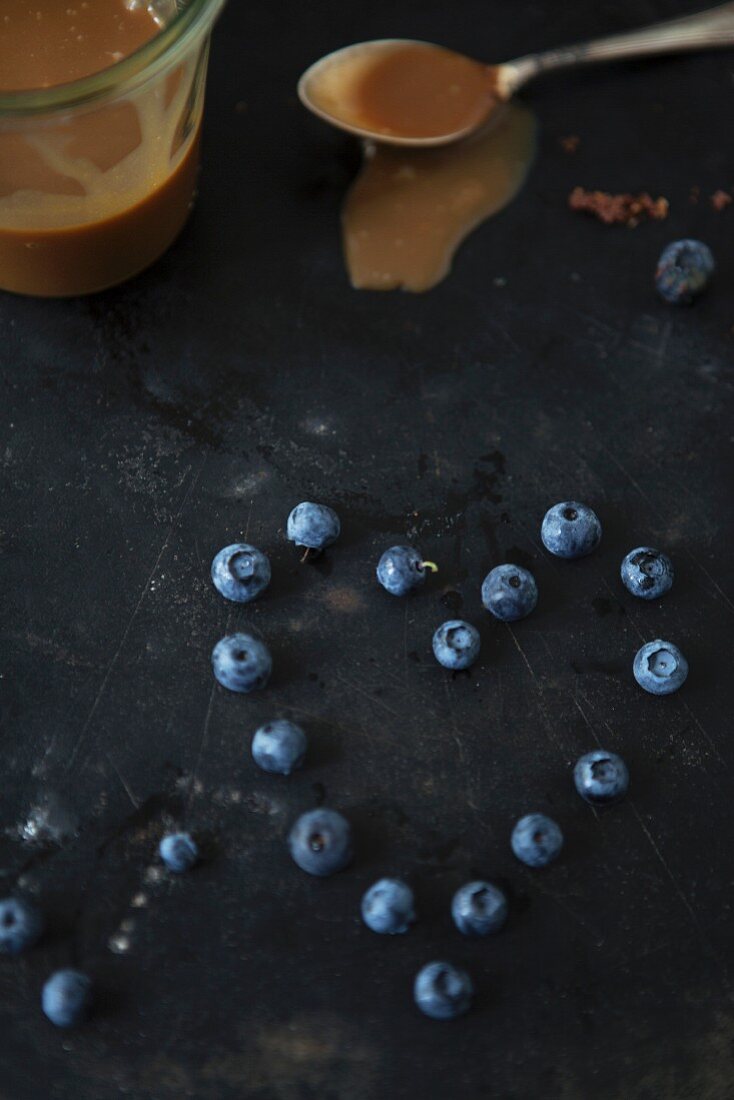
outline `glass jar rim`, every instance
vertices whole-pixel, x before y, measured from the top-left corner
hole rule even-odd
[[[225,0],[192,0],[187,6],[176,14],[169,24],[151,39],[125,58],[109,67],[75,81],[46,88],[0,92],[0,117],[27,117],[87,105],[118,91],[123,86],[133,86],[148,78],[149,72],[156,62],[169,60],[170,55],[182,52],[191,39],[201,31],[201,26],[211,23],[224,5]]]

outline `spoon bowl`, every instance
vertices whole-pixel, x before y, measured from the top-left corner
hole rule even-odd
[[[362,138],[409,147],[428,147],[446,144],[466,136],[485,122],[498,102],[495,92],[495,68],[430,43],[408,39],[383,39],[357,43],[337,50],[318,60],[303,73],[298,84],[298,94],[302,103],[313,113],[336,127]]]

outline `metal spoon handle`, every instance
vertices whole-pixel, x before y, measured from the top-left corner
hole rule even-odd
[[[673,52],[721,47],[734,44],[734,3],[726,3],[712,9],[650,26],[638,30],[525,56],[498,66],[497,79],[499,91],[503,98],[508,98],[523,85],[541,74],[578,65]]]

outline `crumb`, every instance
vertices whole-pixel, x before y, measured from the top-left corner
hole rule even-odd
[[[715,211],[719,212],[723,210],[734,201],[733,200],[731,194],[719,188],[710,198],[711,205]]]
[[[576,187],[570,194],[568,202],[570,209],[590,213],[606,224],[623,224],[633,228],[645,217],[655,220],[662,220],[667,217],[669,206],[668,199],[661,197],[653,199],[646,191],[636,196],[629,194],[612,194],[600,191],[589,191],[581,187]]]
[[[700,195],[701,188],[697,185],[693,185],[690,190],[689,198],[689,202],[694,205],[698,203]]]
[[[559,143],[561,147],[566,153],[571,154],[575,153],[581,144],[581,138],[577,135],[569,135],[559,139]]]

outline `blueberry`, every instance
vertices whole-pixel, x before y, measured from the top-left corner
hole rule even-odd
[[[466,972],[445,961],[437,961],[426,964],[417,974],[414,984],[414,997],[417,1007],[426,1015],[434,1019],[443,1020],[455,1018],[463,1014],[469,1009],[473,995],[473,986],[471,980]]]
[[[490,571],[483,581],[481,592],[483,606],[497,618],[503,621],[510,622],[524,618],[534,610],[538,599],[538,590],[533,574],[521,567],[503,563]]]
[[[345,817],[336,811],[322,807],[302,814],[295,822],[289,834],[288,841],[291,856],[300,868],[310,874],[317,876],[328,876],[341,870],[351,862],[353,855],[352,833],[350,824]]]
[[[190,869],[197,862],[199,854],[198,847],[189,833],[172,833],[163,837],[159,845],[159,854],[167,869],[175,873],[183,873]]]
[[[671,588],[674,577],[673,565],[669,557],[660,551],[649,547],[640,547],[629,552],[621,563],[621,578],[626,588],[635,596],[648,600],[659,598]]]
[[[215,646],[212,653],[212,665],[215,678],[224,687],[234,692],[245,693],[265,687],[272,671],[272,661],[270,653],[264,642],[250,633],[241,632],[223,637]]]
[[[436,573],[438,567],[432,562],[424,561],[422,555],[412,547],[395,546],[383,552],[377,567],[377,579],[386,591],[396,596],[402,596],[424,584],[426,577],[426,569]]]
[[[406,933],[409,926],[415,919],[413,890],[404,882],[397,879],[383,878],[373,884],[362,897],[361,910],[363,921],[373,932],[384,934]]]
[[[32,903],[22,898],[8,897],[0,900],[0,953],[11,954],[20,954],[37,942],[43,931],[43,917],[39,909]]]
[[[271,577],[271,568],[267,556],[255,547],[245,543],[235,543],[220,550],[214,558],[211,567],[211,575],[214,585],[221,595],[234,602],[245,603],[255,599],[269,584]]]
[[[647,691],[656,695],[665,695],[673,693],[681,687],[688,675],[688,663],[678,647],[669,642],[658,639],[641,646],[634,659],[633,672],[638,684]]]
[[[451,907],[452,916],[457,927],[464,934],[482,936],[499,931],[503,926],[507,918],[508,908],[507,898],[503,891],[492,883],[480,880],[467,883],[458,889],[454,895]]]
[[[308,502],[301,502],[291,512],[287,521],[287,538],[298,546],[318,551],[334,543],[340,534],[340,522],[336,513],[329,506]]]
[[[595,750],[580,757],[575,765],[573,775],[576,790],[587,802],[598,805],[607,804],[617,801],[626,794],[629,784],[629,775],[627,767],[622,759],[617,754],[600,750]]]
[[[48,1019],[55,1025],[62,1028],[72,1027],[81,1022],[88,1014],[91,1003],[91,979],[85,974],[75,969],[63,969],[53,973],[44,984],[42,992],[42,1008]]]
[[[515,826],[512,833],[511,844],[514,854],[519,860],[532,867],[540,867],[545,866],[557,858],[563,845],[563,836],[560,828],[553,820],[542,814],[534,813],[522,817]]]
[[[476,660],[479,654],[480,646],[480,635],[474,626],[462,620],[449,620],[441,625],[434,633],[432,645],[434,654],[438,662],[446,668],[453,670],[462,670],[471,666]]]
[[[663,251],[659,259],[655,276],[655,285],[662,298],[671,304],[689,304],[706,288],[715,269],[715,262],[711,251],[707,245],[702,242],[691,239],[684,239],[670,243]]]
[[[275,719],[261,727],[255,732],[252,743],[252,756],[258,766],[268,772],[287,775],[302,765],[307,747],[306,735],[300,726],[285,719]]]
[[[576,559],[590,554],[600,542],[602,531],[600,522],[593,510],[586,505],[575,501],[567,501],[556,504],[547,511],[543,520],[541,530],[541,539],[547,550],[556,556],[567,559]]]

